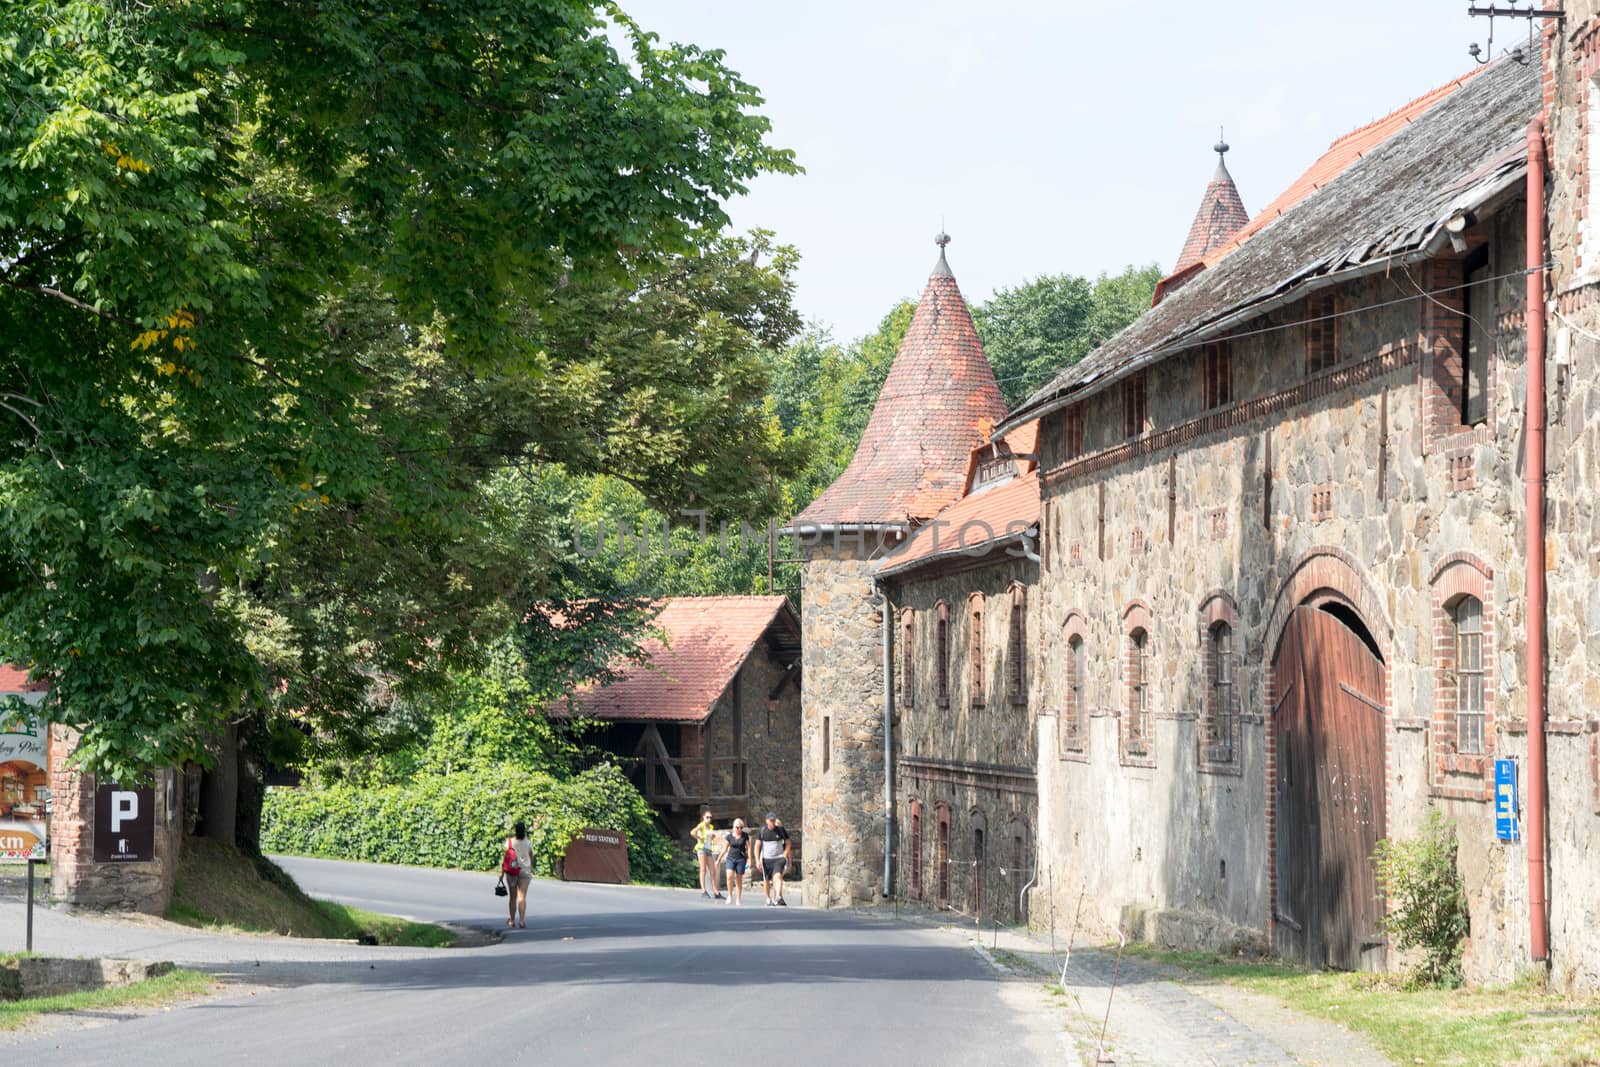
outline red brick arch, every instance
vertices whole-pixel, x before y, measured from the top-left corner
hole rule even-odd
[[[1263,649],[1265,663],[1272,662],[1291,613],[1302,604],[1342,603],[1359,615],[1377,642],[1386,666],[1393,663],[1393,626],[1382,606],[1374,584],[1359,563],[1343,550],[1329,546],[1319,546],[1311,549],[1300,559],[1280,586],[1268,624]]]

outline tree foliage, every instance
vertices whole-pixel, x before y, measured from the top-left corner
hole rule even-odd
[[[570,0],[481,0],[410,5],[331,0],[308,7],[255,0],[154,0],[150,4],[23,0],[0,20],[0,337],[0,400],[12,429],[0,457],[0,654],[50,678],[49,716],[82,728],[81,760],[112,778],[199,756],[217,722],[274,701],[344,710],[386,669],[443,663],[509,618],[502,594],[517,587],[516,515],[496,511],[481,485],[483,471],[508,460],[622,465],[629,480],[660,497],[719,501],[753,491],[763,479],[737,473],[766,459],[759,378],[738,339],[782,334],[782,308],[744,320],[710,304],[766,305],[783,292],[782,269],[729,275],[721,203],[762,170],[794,170],[789,154],[768,147],[758,94],[710,51],[658,42],[615,8]],[[655,343],[628,301],[669,291],[713,340],[704,347]]]

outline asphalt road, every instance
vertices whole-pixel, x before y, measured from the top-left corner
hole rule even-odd
[[[172,959],[273,988],[253,996],[223,997],[116,1024],[46,1035],[5,1050],[30,1063],[371,1063],[410,1063],[697,1064],[726,1060],[786,1064],[1025,1064],[1060,1060],[1061,1049],[1044,1018],[1023,1011],[988,964],[950,934],[902,923],[796,907],[764,908],[758,891],[740,909],[706,901],[697,892],[535,881],[530,893],[528,926],[492,946],[447,950],[389,950],[257,939],[193,936],[164,943]],[[504,929],[504,910],[488,875],[294,859],[281,861],[312,894],[391,914]],[[70,938],[72,928],[52,925],[52,937]]]

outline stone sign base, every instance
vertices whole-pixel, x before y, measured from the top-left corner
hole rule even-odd
[[[57,996],[101,988],[126,986],[171,973],[175,968],[171,962],[156,962],[126,959],[25,957],[0,964],[0,1001]]]

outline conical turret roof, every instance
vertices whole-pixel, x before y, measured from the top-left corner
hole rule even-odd
[[[1220,140],[1214,148],[1219,157],[1216,169],[1206,189],[1177,263],[1171,273],[1176,274],[1203,260],[1207,254],[1227,243],[1249,222],[1249,216],[1223,159],[1230,146]]]
[[[855,454],[845,472],[796,518],[794,525],[820,527],[903,523],[927,519],[961,496],[970,449],[988,438],[993,426],[1004,417],[1007,408],[943,250],[949,237],[939,235],[940,257],[927,283]]]

